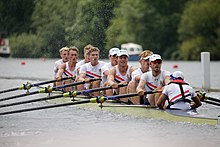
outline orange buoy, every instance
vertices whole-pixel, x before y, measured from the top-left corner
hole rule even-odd
[[[178,68],[178,66],[179,65],[175,64],[174,63],[173,68]]]

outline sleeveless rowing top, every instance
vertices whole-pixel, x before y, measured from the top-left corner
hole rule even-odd
[[[65,77],[71,77],[76,75],[76,73],[75,69],[71,71],[69,67],[68,62],[64,63],[66,64],[66,68],[65,69],[62,77],[64,78]]]
[[[131,80],[129,72],[131,67],[131,65],[128,65],[128,67],[125,75],[121,75],[120,71],[119,73],[118,65],[116,65],[115,68],[116,69],[115,82],[119,83],[123,81],[128,82]]]
[[[165,85],[164,81],[166,76],[170,76],[170,72],[163,70],[161,70],[161,73],[155,77],[153,76],[152,71],[147,72],[145,73],[141,76],[141,80],[147,81],[146,82],[146,86],[144,86],[148,89],[147,90],[151,91],[157,88],[157,87],[164,86],[165,86]]]
[[[101,78],[101,67],[105,65],[106,63],[102,61],[98,61],[100,62],[95,66],[92,66],[90,62],[85,64],[80,67],[80,69],[79,73],[85,73],[87,78]]]

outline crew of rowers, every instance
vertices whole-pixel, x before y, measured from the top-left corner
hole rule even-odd
[[[196,108],[202,105],[194,89],[190,86],[184,81],[184,74],[180,71],[176,71],[172,74],[169,72],[161,68],[162,64],[162,57],[158,54],[153,54],[153,52],[146,50],[140,53],[139,58],[140,67],[137,68],[128,64],[128,60],[129,56],[126,50],[115,48],[109,49],[109,58],[110,62],[108,63],[99,60],[100,54],[100,49],[89,44],[84,47],[84,60],[77,62],[79,54],[78,48],[74,46],[72,47],[64,47],[59,50],[61,59],[55,62],[54,72],[55,79],[59,82],[56,82],[56,86],[67,84],[71,82],[81,82],[85,80],[86,84],[77,85],[76,87],[65,88],[64,91],[69,91],[76,90],[81,91],[86,89],[90,89],[109,86],[112,86],[112,89],[100,92],[93,92],[91,96],[105,95],[109,96],[114,95],[118,95],[130,93],[138,93],[138,96],[120,99],[121,102],[131,104],[144,104],[148,105],[157,106],[161,109],[167,108],[172,109],[180,109],[187,110]],[[154,91],[158,89],[158,93],[149,94],[145,95],[145,91]],[[62,81],[60,80],[65,77],[75,77],[75,79]],[[101,78],[102,80],[98,80],[93,82],[89,82],[89,78]],[[120,87],[118,86],[122,84],[127,86]]]

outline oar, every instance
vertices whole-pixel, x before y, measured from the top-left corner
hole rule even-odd
[[[198,98],[199,96],[200,101],[210,104],[217,105],[215,106],[220,106],[220,99],[218,99],[206,96],[206,93],[202,91],[196,91],[197,93]]]
[[[213,101],[218,102],[220,103],[220,99],[218,99],[206,96],[205,99]]]
[[[132,94],[127,94],[115,96],[99,96],[95,98],[80,100],[82,101],[67,102],[69,103],[58,104],[46,106],[31,108],[24,109],[11,111],[3,112],[0,113],[0,115],[14,114],[17,113],[26,112],[30,111],[46,109],[60,107],[74,105],[78,104],[93,103],[102,103],[107,100],[113,100],[119,98],[124,98],[130,96],[130,97],[139,95],[136,93],[130,93]],[[150,94],[160,92],[162,91],[147,91],[149,92],[145,92],[145,94]]]
[[[102,103],[102,101],[105,102],[103,101],[110,100],[117,100],[118,99],[131,97],[138,96],[138,93],[130,93],[128,94],[117,95],[109,96],[102,96],[98,99],[100,99],[100,103]],[[144,95],[149,94],[158,93],[163,91],[161,90],[155,90],[151,91],[146,91],[145,90]]]
[[[15,88],[13,88],[5,90],[0,91],[0,94],[3,93],[14,91],[19,90],[28,90],[32,87],[38,86],[51,83],[56,82],[58,81],[56,80],[49,80],[51,81],[47,81],[33,84],[27,83],[28,84],[23,84],[22,86]],[[62,78],[61,81],[69,79],[75,79],[75,77],[64,77],[66,78]]]
[[[220,106],[220,103],[215,102],[207,100],[203,100],[202,102],[203,102],[214,105],[219,106]]]
[[[102,107],[100,108],[105,107],[122,107],[123,108],[127,107],[138,108],[144,108],[148,109],[151,108],[157,108],[157,106],[145,105],[101,105],[98,107]]]
[[[21,97],[32,95],[40,93],[50,93],[55,90],[58,90],[64,88],[73,86],[87,83],[84,81],[81,82],[77,82],[69,84],[59,86],[53,87],[47,87],[43,88],[38,91],[31,92],[19,95],[17,95],[5,98],[0,99],[0,101],[4,101],[12,99],[15,99]],[[102,80],[99,78],[92,78],[94,79],[89,79],[88,83],[89,82],[95,81],[98,80]]]
[[[38,110],[53,108],[60,107],[68,106],[72,105],[81,104],[93,102],[94,103],[96,102],[96,98],[91,98],[93,99],[86,99],[79,101],[70,102],[61,104],[52,105],[39,107],[31,108],[24,109],[11,111],[5,112],[0,113],[0,115],[4,115],[18,113],[31,111]]]
[[[96,88],[87,90],[79,91],[65,92],[67,93],[62,94],[49,97],[46,97],[35,99],[23,101],[11,103],[0,105],[0,108],[12,106],[24,104],[35,102],[50,100],[58,98],[67,97],[75,97],[76,95],[83,94],[87,94],[92,92],[104,90],[110,89],[113,87],[109,86],[108,87]],[[128,84],[123,84],[125,85],[118,85],[118,87],[128,86],[126,85]]]

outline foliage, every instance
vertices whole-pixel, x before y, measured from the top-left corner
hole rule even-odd
[[[0,31],[5,31],[10,35],[12,35],[12,33],[20,34],[24,32],[27,32],[31,30],[30,26],[31,24],[31,16],[34,9],[34,0],[1,0],[0,3]]]
[[[65,39],[65,28],[69,25],[73,23],[74,23],[75,17],[75,10],[77,3],[77,1],[75,2],[67,0],[61,0],[63,1],[57,0],[37,0],[36,3],[35,10],[32,17],[33,21],[32,26],[36,29],[38,36],[42,38],[43,42],[43,47],[48,53],[50,58],[51,57],[56,57],[60,56],[58,50],[64,46],[68,46],[68,42]]]
[[[106,29],[109,25],[109,20],[111,19],[112,15],[112,8],[113,10],[115,4],[117,4],[116,1],[112,0],[113,1],[105,0],[96,0],[90,1],[80,0],[77,7],[76,12],[77,16],[76,18],[76,22],[71,26],[66,28],[67,36],[67,40],[78,47],[81,48],[88,44],[92,44],[93,46],[97,46],[101,51],[101,55],[104,55],[106,52],[104,48],[105,44],[105,31]],[[84,50],[81,50],[81,56],[83,51]]]
[[[152,51],[159,53],[163,55],[164,54],[170,57],[171,55],[165,53],[177,48],[178,41],[177,32],[177,25],[180,19],[180,17],[185,1],[182,0],[177,2],[175,0],[165,1],[155,0],[157,1],[144,0],[134,1],[132,0],[122,1],[119,7],[115,11],[115,15],[116,17],[112,19],[111,24],[107,30],[107,38],[108,42],[107,46],[109,47],[113,46],[127,42],[134,42],[138,43],[142,45],[147,49],[152,49]]]
[[[189,60],[200,59],[200,52],[205,51],[209,51],[211,56],[211,59],[216,60],[216,59],[220,59],[220,55],[218,50],[220,47],[220,8],[219,10],[220,5],[220,1],[216,0],[203,0],[199,1],[193,1],[188,4],[182,16],[182,18],[181,22],[179,26],[179,36],[182,43],[180,47],[181,49],[181,54],[183,59],[185,60]]]
[[[77,46],[80,50],[80,57],[82,57],[83,47],[89,43],[98,47],[101,51],[101,58],[107,57],[109,49],[115,46],[120,47],[121,43],[132,42],[142,45],[144,49],[149,49],[162,55],[164,59],[170,59],[199,60],[199,54],[203,51],[210,51],[212,60],[220,60],[220,55],[218,49],[220,45],[220,31],[219,27],[220,19],[220,8],[219,10],[220,1],[216,0],[153,0],[140,0],[136,1],[132,0],[45,0],[8,0],[6,1],[0,1],[0,31],[5,31],[9,32],[13,56],[20,57],[41,57],[39,56],[56,57],[60,56],[58,50],[64,46]],[[26,52],[22,52],[25,48]]]
[[[30,34],[24,33],[18,36],[14,36],[16,35],[11,36],[10,39],[12,54],[15,56],[13,57],[18,57],[22,58],[26,57],[31,58],[38,58],[43,56],[43,50],[41,50],[40,43],[42,40],[38,36]]]

